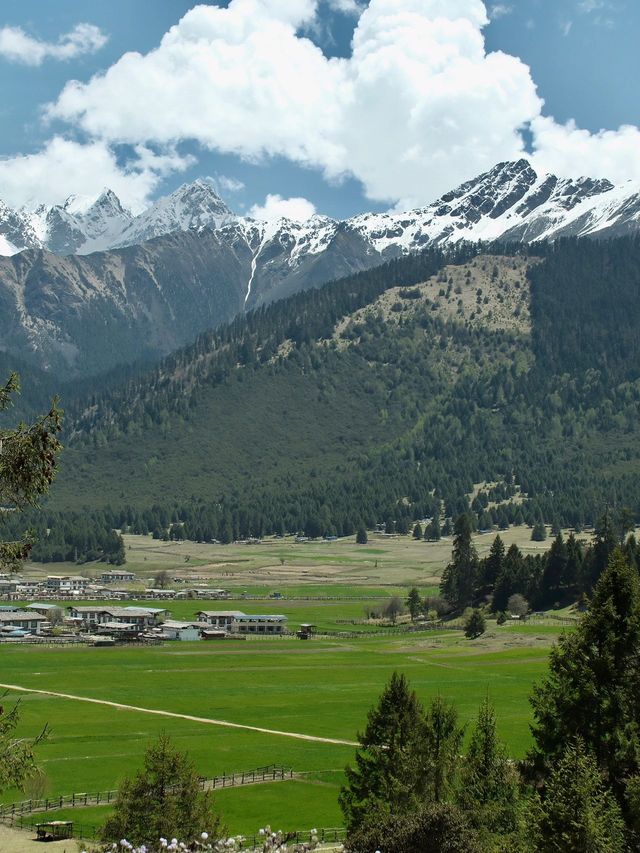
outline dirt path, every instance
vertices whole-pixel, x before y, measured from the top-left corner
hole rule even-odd
[[[80,842],[74,839],[70,839],[45,843],[35,840],[34,832],[14,829],[0,825],[0,852],[5,853],[43,853],[43,851],[57,853],[78,853]]]
[[[204,724],[236,729],[252,731],[265,734],[280,736],[311,742],[358,747],[358,743],[353,741],[315,736],[300,733],[275,730],[255,726],[161,710],[147,708],[82,696],[39,689],[28,688],[13,684],[0,683],[0,688],[16,691],[41,695],[105,706],[123,710],[130,711],[186,720]]]

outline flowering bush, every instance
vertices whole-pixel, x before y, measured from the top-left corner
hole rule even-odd
[[[300,843],[293,841],[294,835],[272,830],[269,825],[258,831],[259,843],[255,846],[246,847],[247,839],[242,836],[231,837],[213,840],[204,831],[196,841],[184,842],[175,839],[160,838],[157,843],[134,845],[125,839],[99,848],[100,853],[236,853],[241,850],[245,853],[308,853],[318,847],[319,840],[316,829],[310,831],[308,841]],[[82,853],[90,853],[86,848]]]

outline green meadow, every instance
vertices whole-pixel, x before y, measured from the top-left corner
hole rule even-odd
[[[0,650],[0,682],[275,730],[353,741],[364,725],[367,713],[394,669],[404,672],[423,701],[439,693],[455,702],[464,721],[470,721],[488,690],[497,707],[500,733],[513,756],[523,756],[530,742],[528,698],[533,682],[544,674],[549,646],[561,629],[553,625],[510,624],[499,628],[492,622],[485,636],[471,642],[455,631],[342,639],[252,639],[235,643],[170,643],[157,647],[39,647],[3,646]],[[306,776],[292,782],[253,786],[218,792],[217,801],[232,831],[251,832],[262,822],[283,823],[286,830],[341,823],[336,801],[344,766],[353,758],[352,746],[300,740],[282,735],[229,728],[49,696],[9,691],[8,699],[20,697],[22,710],[21,734],[35,734],[47,722],[52,732],[38,748],[38,758],[47,775],[49,796],[114,789],[123,776],[138,769],[147,742],[165,729],[181,748],[189,751],[203,777],[236,772],[272,763],[283,764]],[[320,622],[324,604],[307,602],[300,609],[300,620]],[[15,791],[4,793],[5,802],[23,798]],[[284,602],[272,602],[275,608],[285,611]]]

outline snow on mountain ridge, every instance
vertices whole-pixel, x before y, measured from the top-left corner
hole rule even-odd
[[[307,257],[321,254],[339,233],[355,235],[369,246],[369,251],[384,257],[418,251],[430,244],[501,239],[527,242],[558,237],[625,233],[640,229],[640,185],[630,181],[616,187],[608,180],[588,178],[560,179],[553,175],[538,175],[527,159],[500,163],[487,172],[457,187],[426,207],[407,212],[367,213],[342,221],[317,215],[303,223],[284,218],[267,223],[234,215],[207,180],[198,179],[157,200],[137,217],[124,209],[116,195],[108,189],[94,200],[71,197],[62,206],[41,206],[32,211],[13,211],[0,202],[0,254],[12,254],[24,248],[44,248],[59,254],[84,254],[137,244],[177,231],[221,230],[232,241],[244,242],[251,252],[284,254],[284,263],[292,269]]]

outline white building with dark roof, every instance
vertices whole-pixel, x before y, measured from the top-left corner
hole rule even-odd
[[[215,628],[223,629],[230,633],[249,635],[273,635],[285,633],[286,629],[287,617],[279,614],[246,614],[240,611],[199,611],[197,615],[200,622],[204,622]]]
[[[2,610],[0,613],[0,634],[5,633],[9,633],[13,630],[23,630],[35,635],[40,634],[40,626],[42,622],[46,621],[46,617],[43,615],[34,611],[22,610],[8,611]]]

